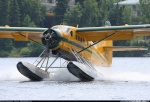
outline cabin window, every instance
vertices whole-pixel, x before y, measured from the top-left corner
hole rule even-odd
[[[82,43],[82,39],[81,37],[81,41]]]
[[[73,32],[71,30],[70,35],[73,36]]]
[[[85,42],[85,39],[83,37],[83,42]]]
[[[76,35],[76,40],[77,40],[81,42],[85,42],[85,39],[80,37]]]
[[[80,41],[80,37],[78,35],[78,41]]]

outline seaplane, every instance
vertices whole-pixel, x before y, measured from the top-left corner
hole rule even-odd
[[[70,74],[74,76],[77,78],[82,81],[93,81],[97,76],[97,70],[94,66],[106,67],[106,68],[111,66],[112,62],[113,55],[113,51],[123,51],[142,50],[146,50],[148,49],[143,46],[113,46],[113,41],[116,40],[130,40],[134,39],[135,36],[150,36],[150,24],[145,24],[141,25],[130,25],[114,26],[92,27],[80,27],[82,28],[65,25],[57,25],[49,28],[29,27],[10,27],[8,26],[0,27],[0,38],[10,38],[15,40],[13,41],[33,41],[39,44],[40,44],[44,47],[43,51],[39,56],[37,60],[32,64],[27,62],[23,62],[21,61],[16,64],[18,71],[23,75],[33,81],[40,81],[46,78],[50,78],[50,73],[49,69],[54,67],[51,66],[59,59],[57,58],[63,58],[65,61],[63,65],[58,67],[62,68],[66,68]],[[54,61],[50,60],[49,60],[53,54]]]

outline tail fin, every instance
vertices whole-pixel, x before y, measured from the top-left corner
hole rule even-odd
[[[148,50],[148,49],[142,46],[113,46],[113,41],[111,40],[105,40],[107,41],[103,41],[97,44],[96,46],[98,50],[98,51],[103,57],[107,62],[107,66],[104,67],[108,67],[111,66],[112,63],[113,51],[134,51],[139,50],[137,51],[142,50]]]

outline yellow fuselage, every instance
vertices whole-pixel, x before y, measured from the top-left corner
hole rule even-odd
[[[95,65],[108,66],[110,66],[112,61],[112,51],[110,52],[111,51],[107,51],[102,47],[107,46],[112,46],[112,41],[108,40],[107,40],[100,42],[97,44],[79,53],[80,57],[81,56],[90,62]],[[70,30],[67,32],[66,32],[59,30],[59,27],[62,27],[60,26],[59,25],[58,29],[56,29],[61,35],[62,39],[58,46],[54,49],[53,50],[61,49],[62,50],[71,54],[71,49],[75,50],[77,52],[81,51],[82,49],[86,48],[94,43],[95,42],[90,41],[86,41],[86,39],[85,39],[81,36],[76,35],[75,30],[77,28],[73,27],[70,27],[69,25]]]

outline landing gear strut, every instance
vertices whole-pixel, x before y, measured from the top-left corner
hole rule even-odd
[[[20,62],[17,64],[17,68],[20,73],[26,77],[33,81],[40,81],[45,78],[50,78],[50,72],[47,70],[50,68],[60,68],[58,67],[52,67],[52,66],[57,59],[58,61],[59,56],[57,55],[58,56],[52,58],[55,58],[54,61],[52,61],[50,62],[49,58],[53,56],[50,55],[52,55],[50,51],[48,54],[46,50],[44,50],[33,64],[32,64],[25,62]],[[61,66],[61,68],[65,68],[67,67],[63,67],[66,62],[64,62]]]

